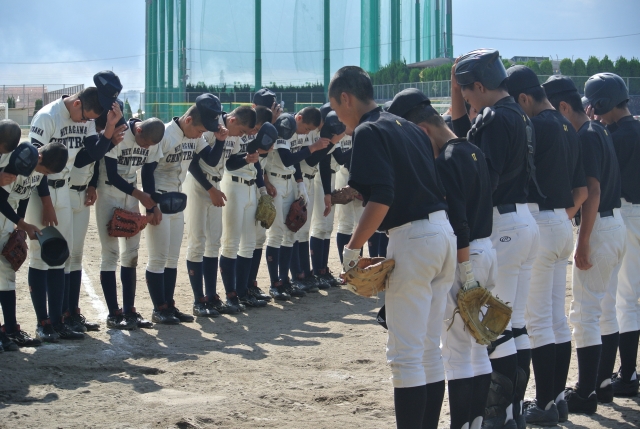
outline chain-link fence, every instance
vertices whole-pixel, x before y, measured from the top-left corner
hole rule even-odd
[[[9,119],[14,120],[23,127],[28,127],[32,118],[39,109],[63,95],[71,95],[76,93],[83,89],[85,85],[57,84],[26,84],[22,85],[0,85],[0,103],[7,103],[9,108],[8,113]]]

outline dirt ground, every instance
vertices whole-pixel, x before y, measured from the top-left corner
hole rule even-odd
[[[86,241],[81,308],[88,319],[102,322],[102,331],[88,334],[80,343],[67,341],[0,355],[0,428],[237,428],[254,427],[277,428],[394,428],[393,392],[385,359],[386,332],[374,321],[382,300],[365,299],[336,288],[282,304],[270,304],[267,308],[249,310],[237,316],[222,316],[216,319],[197,319],[195,323],[126,332],[106,330],[105,323],[107,313],[99,281],[100,246],[93,220]],[[640,426],[640,398],[615,400],[611,405],[600,405],[596,416],[571,415],[567,428],[636,428]],[[33,334],[36,322],[26,283],[26,271],[24,267],[18,274],[18,319],[24,329]],[[137,308],[150,319],[152,307],[144,281],[144,268],[147,256],[143,237],[138,272]],[[176,292],[177,306],[190,312],[192,296],[185,267],[183,247]],[[440,418],[440,427],[448,427],[449,412],[446,398]],[[332,248],[330,267],[339,272],[337,252]],[[266,269],[263,265],[258,280],[263,287],[268,284]],[[569,379],[575,383],[576,364],[574,355]],[[534,385],[531,380],[527,396],[534,396]],[[572,297],[567,290],[567,306]]]

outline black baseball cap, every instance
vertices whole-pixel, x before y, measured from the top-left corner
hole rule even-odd
[[[95,74],[93,78],[94,83],[98,91],[100,105],[106,110],[111,110],[111,107],[118,97],[123,87],[118,76],[110,70],[105,70]]]
[[[319,110],[320,110],[322,121],[324,121],[328,113],[329,113],[333,110],[328,102],[321,106]]]
[[[339,119],[336,113],[333,111],[328,113],[324,121],[320,134],[320,138],[331,138],[335,136],[335,135],[339,135],[345,132],[346,127]]]
[[[398,116],[403,117],[411,110],[419,105],[430,106],[431,103],[428,97],[421,91],[416,88],[407,88],[396,94],[387,110],[388,112]]]
[[[528,89],[541,86],[537,76],[534,71],[527,67],[522,65],[515,65],[507,69],[507,86],[509,94],[516,99],[522,91],[523,92]]]
[[[475,82],[479,82],[489,90],[496,90],[507,77],[506,71],[499,55],[499,51],[494,49],[485,49],[485,48],[472,51],[460,57],[456,66],[455,75],[456,80],[459,85],[469,85]]]
[[[266,107],[270,109],[276,101],[276,94],[267,88],[262,88],[254,94],[253,103],[257,106],[262,106]]]
[[[106,127],[107,117],[108,114],[111,109],[109,106],[109,109],[105,109],[101,115],[95,121],[96,126],[98,126],[103,129]],[[115,126],[116,128],[123,124],[127,124],[127,121],[124,115],[125,111],[124,110],[124,103],[119,99],[114,100],[117,102],[123,114],[122,118],[118,122]]]
[[[202,124],[208,131],[217,132],[219,128],[219,117],[223,112],[220,100],[214,94],[206,93],[196,97],[196,106],[200,114]]]
[[[557,75],[553,75],[548,78],[542,85],[548,97],[558,94],[566,92],[578,92],[577,88],[574,82],[569,77],[565,76]]]
[[[275,124],[274,124],[278,134],[278,137],[282,139],[287,140],[291,139],[297,130],[297,125],[294,115],[287,113],[285,113],[280,115]]]
[[[18,145],[16,149],[11,154],[9,158],[8,165],[5,167],[4,172],[15,175],[19,175],[27,177],[31,175],[38,163],[39,154],[37,149],[31,143],[25,142]]]
[[[276,127],[270,123],[266,122],[261,127],[254,139],[250,141],[247,147],[247,153],[253,153],[260,149],[267,151],[270,149],[278,138],[278,133]]]

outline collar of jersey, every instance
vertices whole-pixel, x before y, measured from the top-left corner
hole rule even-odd
[[[359,124],[361,124],[369,119],[374,113],[378,112],[382,112],[382,108],[379,106],[378,107],[373,109],[362,116],[359,122]]]
[[[630,115],[622,118],[617,121],[616,124],[619,125],[623,123],[635,121],[636,119],[632,116],[634,115]]]
[[[63,95],[59,101],[61,105],[61,116],[64,118],[62,119],[71,120],[70,112],[69,111],[64,102],[64,99],[70,97],[67,95]]]
[[[166,128],[165,132],[168,132],[172,138],[176,138],[181,141],[181,140],[185,138],[184,133],[181,128],[178,121],[180,119],[176,116],[170,123],[168,127]]]

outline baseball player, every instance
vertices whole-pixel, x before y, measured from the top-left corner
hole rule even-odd
[[[580,227],[574,253],[574,263],[572,272],[573,292],[569,319],[572,324],[578,363],[578,386],[566,389],[564,394],[569,412],[593,414],[596,410],[598,401],[609,402],[613,399],[611,380],[617,347],[618,325],[616,319],[616,300],[617,276],[625,250],[626,229],[620,214],[620,172],[610,134],[600,123],[590,120],[582,108],[581,99],[574,84],[568,77],[552,76],[543,86],[552,105],[569,120],[578,133],[581,143],[583,165],[587,181],[588,196],[581,207]]]
[[[304,297],[306,293],[290,282],[288,274],[291,264],[292,248],[294,241],[294,233],[286,228],[284,220],[294,200],[301,197],[308,203],[309,199],[300,169],[299,162],[309,157],[313,152],[326,148],[329,143],[329,139],[320,139],[308,146],[302,147],[304,136],[319,126],[321,119],[319,109],[307,106],[295,115],[296,132],[290,140],[278,139],[273,150],[268,156],[266,171],[269,176],[269,181],[276,191],[274,202],[276,209],[276,218],[272,226],[267,230],[267,247],[266,251],[267,265],[271,282],[270,295],[277,300],[288,300],[292,297]]]
[[[146,165],[156,163],[163,155],[158,144],[162,139],[165,131],[163,122],[156,118],[151,118],[144,121],[133,119],[129,120],[128,127],[122,142],[108,152],[100,163],[97,188],[98,200],[96,207],[96,222],[101,245],[101,257],[100,280],[109,312],[106,323],[108,328],[129,330],[139,328],[148,328],[152,326],[151,322],[144,320],[135,308],[136,272],[140,234],[127,238],[110,237],[107,226],[113,216],[114,210],[118,208],[139,213],[139,203],[151,210],[156,204],[148,193],[143,192],[137,186],[137,172]],[[122,284],[123,307],[119,308],[117,295],[116,274],[118,259],[120,259],[120,277]]]
[[[435,165],[446,191],[449,220],[456,236],[458,268],[453,286],[446,296],[446,307],[438,309],[440,319],[450,319],[458,306],[457,294],[465,284],[475,285],[476,281],[489,290],[494,288],[497,268],[496,254],[490,239],[493,215],[490,178],[485,158],[481,150],[463,138],[457,138],[431,104],[430,100],[419,90],[411,88],[396,94],[388,112],[404,118],[420,127],[429,137],[436,158]],[[486,347],[478,344],[466,328],[460,316],[452,320],[444,320],[442,334],[442,352],[448,386],[451,421],[451,429],[480,428],[482,421],[490,383],[492,370]],[[462,98],[458,91],[454,96]]]
[[[215,132],[219,131],[219,116],[222,112],[219,99],[211,94],[201,94],[182,117],[176,117],[165,125],[164,136],[159,146],[163,156],[157,163],[145,165],[142,169],[143,190],[150,195],[181,191],[190,164],[195,154],[210,147],[202,135],[208,131]],[[163,215],[157,206],[153,210],[154,221],[148,226],[145,234],[149,253],[146,275],[147,286],[154,306],[152,322],[162,324],[176,324],[182,322],[192,322],[194,317],[178,310],[173,299],[177,276],[177,266],[184,228],[184,213],[180,212],[173,214]]]
[[[356,229],[343,252],[343,267],[345,271],[353,267],[359,258],[362,247],[376,230],[387,230],[389,235],[389,256],[397,262],[389,278],[385,298],[388,329],[387,359],[391,366],[397,428],[437,428],[444,389],[444,371],[439,348],[432,345],[438,344],[442,318],[432,317],[446,304],[445,296],[453,283],[455,268],[455,237],[446,215],[447,204],[438,185],[432,148],[427,136],[414,124],[381,110],[373,100],[373,88],[369,76],[360,67],[346,66],[335,72],[329,87],[330,104],[346,127],[354,129],[349,184],[363,196],[366,206]]]
[[[536,138],[535,163],[539,186],[545,196],[540,195],[536,186],[530,185],[528,198],[530,211],[537,223],[540,234],[540,244],[532,272],[531,284],[526,309],[525,317],[532,348],[531,354],[536,386],[536,399],[525,404],[524,415],[527,423],[548,426],[556,425],[560,421],[566,421],[568,414],[561,386],[566,384],[571,352],[571,337],[565,314],[566,268],[573,245],[573,230],[571,221],[587,196],[586,180],[583,169],[579,138],[573,127],[549,102],[536,74],[526,66],[513,66],[507,70],[507,86],[510,94],[532,120]]]
[[[68,183],[70,170],[75,166],[79,168],[101,159],[112,146],[111,139],[115,131],[115,126],[123,114],[115,101],[121,87],[118,77],[111,72],[100,72],[104,83],[101,89],[114,96],[105,97],[96,87],[89,87],[72,96],[65,96],[43,107],[32,120],[29,136],[35,147],[54,142],[61,142],[67,147],[69,154],[67,165],[60,173],[48,176],[40,182],[37,193],[32,193],[26,214],[26,221],[40,228],[47,226],[56,226],[71,248],[73,241],[71,219],[71,208]],[[57,336],[63,339],[82,339],[85,335],[71,330],[63,323],[62,312],[65,284],[64,266],[58,267],[50,267],[41,259],[39,242],[33,242],[29,250],[30,259],[29,280],[31,295],[39,325],[43,328],[52,322]],[[97,119],[105,109],[109,109],[107,125],[103,133],[97,135],[92,119]],[[47,334],[39,337],[46,332],[42,329],[38,329],[37,336],[44,341],[51,341],[52,336]],[[49,302],[49,314],[51,321],[46,317],[47,297]],[[76,163],[76,156],[81,162]]]
[[[488,396],[487,407],[483,425],[490,428],[522,426],[525,422],[521,410],[529,375],[530,359],[530,345],[525,326],[525,310],[530,283],[532,265],[537,254],[539,235],[537,226],[527,206],[527,199],[530,180],[537,186],[533,156],[535,145],[533,126],[520,107],[507,92],[506,81],[507,74],[496,50],[480,49],[458,58],[452,88],[454,92],[460,91],[464,100],[483,115],[476,118],[469,140],[484,152],[489,169],[493,192],[493,223],[491,240],[497,253],[498,269],[496,284],[493,293],[505,302],[509,302],[513,309],[511,321],[504,333],[489,347],[492,370],[492,394]],[[452,98],[453,120],[465,119],[464,108],[453,104],[460,99]]]

